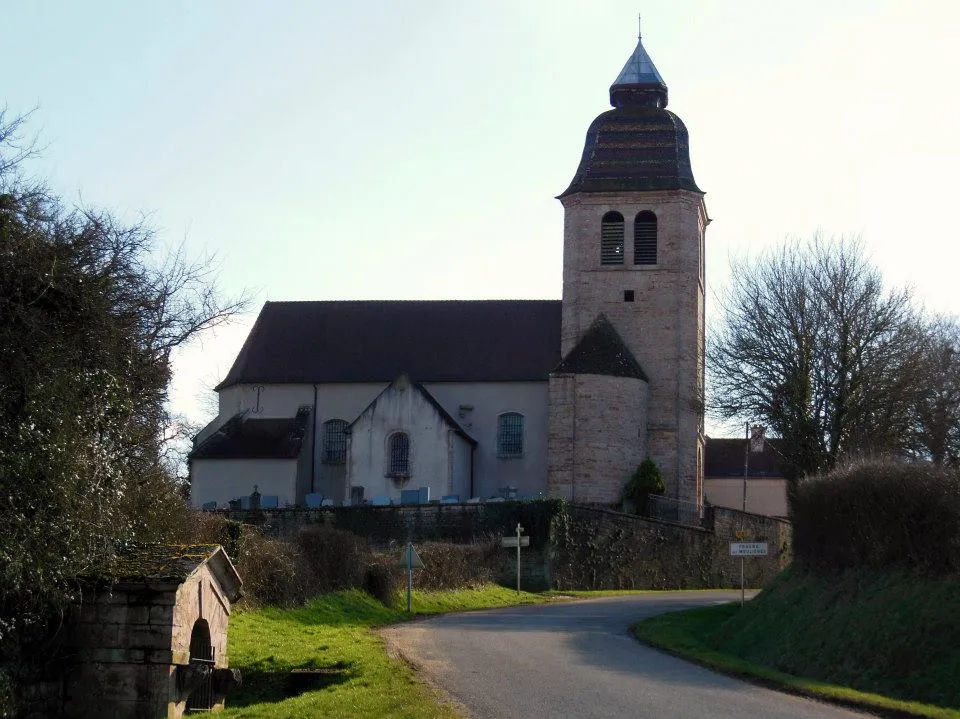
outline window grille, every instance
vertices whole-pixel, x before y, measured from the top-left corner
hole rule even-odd
[[[388,476],[395,477],[410,477],[409,457],[410,443],[408,435],[404,433],[396,433],[389,438],[389,459]]]
[[[647,211],[641,211],[636,218],[634,228],[634,265],[657,265],[657,219],[654,213]]]
[[[329,464],[343,464],[346,460],[347,435],[345,431],[347,426],[347,421],[340,419],[333,419],[324,422],[323,426],[324,430],[323,435],[323,462]]]
[[[519,457],[523,455],[523,426],[524,418],[522,414],[511,412],[499,415],[498,420],[497,445],[499,457]]]
[[[601,224],[601,264],[606,265],[623,264],[624,248],[624,218],[619,212],[608,212],[603,216]]]

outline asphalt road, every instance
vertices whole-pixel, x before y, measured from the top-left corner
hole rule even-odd
[[[413,664],[420,676],[444,692],[467,716],[478,718],[582,718],[639,717],[656,719],[733,718],[760,719],[810,719],[871,716],[774,691],[720,675],[645,646],[628,634],[628,627],[639,619],[662,612],[738,599],[740,593],[720,592],[664,593],[600,599],[439,616],[393,627],[383,632],[389,646]]]

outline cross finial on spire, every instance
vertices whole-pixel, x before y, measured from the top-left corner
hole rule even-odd
[[[638,14],[638,40],[643,38],[642,37],[642,16]]]

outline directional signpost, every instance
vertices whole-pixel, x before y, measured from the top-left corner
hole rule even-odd
[[[402,552],[400,564],[407,569],[407,612],[411,613],[412,591],[412,570],[424,568],[423,562],[413,546],[412,542],[408,542]]]
[[[517,592],[520,593],[520,577],[521,573],[520,556],[520,548],[529,546],[530,540],[529,536],[522,536],[523,527],[518,523],[516,527],[516,536],[505,536],[501,538],[501,547],[516,547],[517,551]]]

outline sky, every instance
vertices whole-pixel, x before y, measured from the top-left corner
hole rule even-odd
[[[859,235],[890,285],[910,285],[929,311],[959,314],[955,168],[960,167],[957,39],[960,35],[960,3],[943,0],[733,0],[595,1],[545,0],[168,1],[156,3],[0,0],[0,101],[12,115],[33,111],[28,128],[44,151],[28,168],[69,201],[104,208],[131,222],[146,216],[164,250],[183,245],[188,255],[216,267],[224,296],[251,295],[251,313],[176,353],[171,409],[201,423],[216,414],[213,387],[226,374],[261,305],[266,300],[560,298],[563,209],[555,198],[572,180],[591,119],[608,108],[608,89],[635,46],[640,13],[644,45],[670,89],[670,107],[689,127],[693,170],[713,221],[707,232],[708,324],[715,320],[713,295],[727,284],[730,258],[755,255],[792,237]]]

